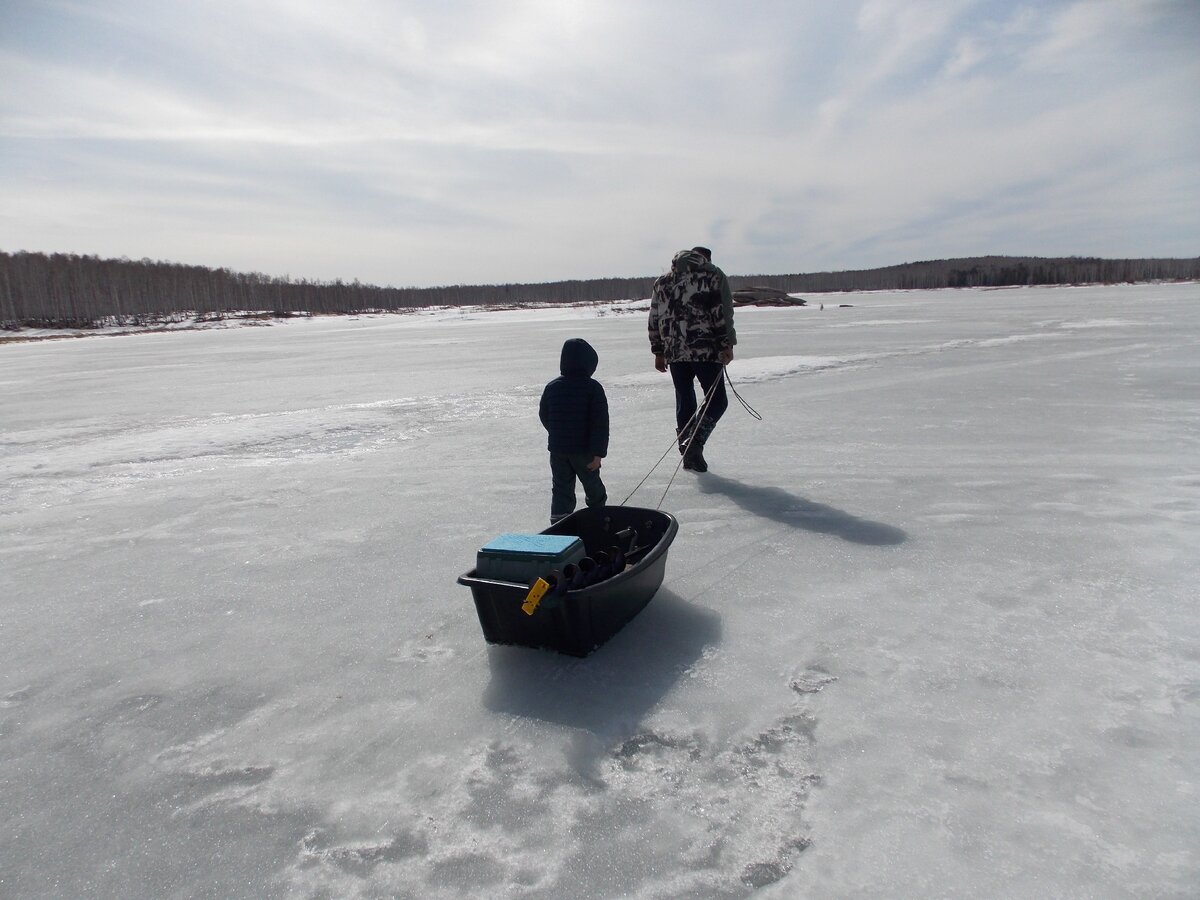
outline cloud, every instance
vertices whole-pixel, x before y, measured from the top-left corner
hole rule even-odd
[[[1200,222],[1179,196],[1200,182],[1200,115],[1191,101],[1200,82],[1194,48],[1200,22],[1194,2],[862,2],[767,2],[734,8],[725,3],[409,2],[264,0],[256,4],[81,0],[4,7],[0,44],[0,145],[0,248],[125,254],[402,285],[654,274],[678,247],[711,241],[728,271],[762,273],[865,266],[972,253],[1100,253],[1114,255],[1193,255],[1200,251]]]

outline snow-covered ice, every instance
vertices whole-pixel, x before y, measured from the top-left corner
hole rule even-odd
[[[662,589],[644,613],[587,660],[484,643],[468,590],[454,583],[482,544],[502,531],[540,530],[549,511],[549,473],[535,405],[566,337],[585,336],[599,351],[614,433],[603,471],[613,502],[620,502],[673,442],[670,380],[652,370],[639,304],[500,312],[459,311],[0,345],[0,897],[736,898],[748,897],[1180,897],[1200,894],[1200,285],[838,294],[824,308],[737,309],[738,355],[729,372],[761,423],[732,403],[709,445],[710,474],[679,472],[662,505],[681,521]],[[657,506],[679,456],[672,452],[630,502]]]

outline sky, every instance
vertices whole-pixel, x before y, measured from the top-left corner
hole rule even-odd
[[[1195,0],[1032,0],[868,0],[864,2],[589,2],[522,0],[507,3],[261,0],[254,3],[139,0],[0,1],[0,249],[168,260],[302,278],[412,286],[656,275],[678,249],[704,243],[730,274],[773,274],[866,268],[917,260],[986,254],[1193,257],[1200,253],[1200,9]]]

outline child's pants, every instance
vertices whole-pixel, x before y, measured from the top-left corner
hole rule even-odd
[[[582,485],[585,493],[586,505],[592,507],[605,505],[607,498],[606,490],[600,476],[600,470],[590,471],[587,467],[594,457],[590,454],[568,454],[551,452],[549,457],[552,476],[551,524],[574,511],[576,507],[576,478]]]

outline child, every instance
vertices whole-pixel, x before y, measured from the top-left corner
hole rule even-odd
[[[592,377],[598,365],[598,354],[584,339],[572,338],[564,342],[560,359],[560,375],[546,385],[540,401],[539,418],[548,432],[548,446],[552,476],[551,525],[576,510],[575,478],[582,482],[588,507],[604,506],[608,497],[600,475],[600,468],[608,448],[609,422],[607,399],[602,385]]]

